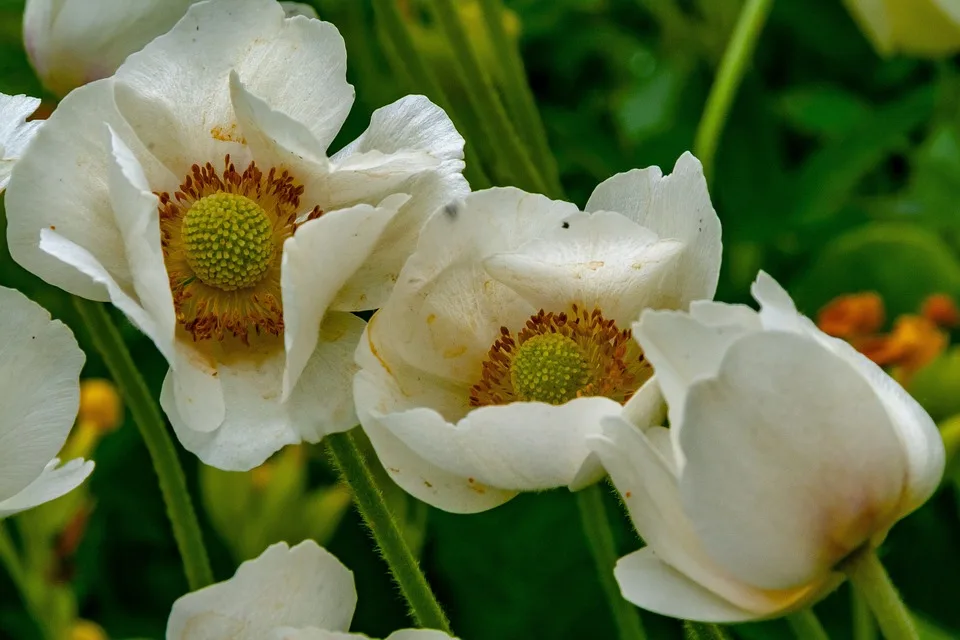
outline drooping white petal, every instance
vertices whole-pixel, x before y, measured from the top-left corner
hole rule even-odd
[[[257,558],[242,563],[232,578],[181,597],[174,603],[167,623],[166,640],[212,640],[226,638],[237,640],[262,640],[276,627],[314,627],[336,631],[344,631],[349,628],[357,600],[352,573],[332,555],[312,541],[307,540],[291,548],[284,542],[273,544]]]
[[[285,358],[283,351],[271,350],[244,360],[216,363],[215,376],[221,385],[226,410],[223,420],[212,429],[199,430],[183,418],[176,391],[182,369],[171,370],[165,378],[160,401],[183,446],[207,464],[224,470],[245,471],[257,466],[282,447],[304,441],[317,442],[326,434],[346,430],[356,424],[351,391],[350,380],[356,369],[351,356],[363,330],[363,321],[347,314],[334,313],[328,316],[318,330],[319,338],[301,374],[299,383],[286,401],[282,401],[282,382]]]
[[[109,165],[112,161],[111,138],[104,123],[108,124],[133,152],[151,185],[176,185],[178,181],[166,171],[140,142],[116,109],[113,97],[112,79],[92,83],[70,93],[40,129],[14,169],[5,197],[8,224],[7,237],[12,257],[22,266],[51,284],[83,297],[104,301],[109,299],[105,286],[91,281],[90,277],[38,248],[41,229],[53,230],[71,242],[87,250],[122,288],[131,290],[131,277],[121,234],[115,220],[108,188]]]
[[[497,188],[474,193],[436,212],[424,226],[417,249],[405,265],[392,296],[378,314],[378,321],[369,332],[377,349],[390,350],[388,361],[396,358],[433,375],[469,385],[476,383],[478,366],[497,337],[501,326],[519,327],[537,310],[510,289],[492,279],[480,265],[480,259],[494,253],[510,251],[576,211],[575,206],[511,188]]]
[[[0,93],[0,193],[6,188],[14,165],[43,122],[35,121],[27,122],[26,120],[37,108],[40,104],[40,99],[22,95],[13,96]]]
[[[618,174],[601,183],[595,190],[586,204],[585,211],[590,212],[605,210],[619,212],[657,234],[660,238],[677,240],[684,244],[683,253],[675,267],[658,283],[665,308],[685,308],[692,300],[713,298],[719,275],[721,252],[720,223],[710,201],[700,162],[689,153],[684,153],[675,164],[672,175],[663,176],[659,168],[655,167]]]
[[[0,500],[11,498],[38,479],[63,445],[76,417],[79,405],[79,374],[85,359],[71,331],[61,322],[53,320],[48,312],[16,290],[0,287],[0,405]]]
[[[117,71],[118,103],[122,112],[137,129],[143,141],[178,175],[183,175],[197,161],[218,162],[232,147],[224,143],[242,141],[230,100],[228,75],[234,69],[250,93],[268,100],[270,107],[307,126],[323,147],[332,141],[352,106],[354,91],[345,79],[346,55],[342,38],[331,24],[300,17],[285,20],[283,9],[273,0],[213,0],[193,5],[175,27],[130,57]],[[195,63],[202,56],[203,65]]]
[[[688,393],[680,442],[687,461],[680,484],[684,508],[712,559],[747,583],[770,589],[785,589],[803,585],[830,573],[835,564],[874,535],[887,530],[898,518],[907,462],[894,426],[870,385],[851,365],[808,338],[789,333],[765,332],[744,337],[728,348],[718,378],[696,382]]]
[[[600,308],[606,318],[615,320],[621,327],[636,319],[643,308],[669,305],[673,299],[664,299],[659,284],[675,266],[674,261],[684,245],[675,240],[662,240],[654,233],[618,213],[603,211],[592,214],[575,213],[555,227],[511,253],[498,253],[487,258],[483,264],[488,273],[526,298],[533,307],[549,310],[565,310],[573,301],[589,309]]]
[[[81,484],[90,474],[94,468],[94,462],[77,458],[69,461],[61,466],[58,458],[53,458],[44,468],[40,475],[27,486],[12,496],[0,501],[0,519],[10,516],[42,504],[66,494]]]
[[[284,315],[284,342],[287,359],[283,379],[283,400],[289,397],[318,340],[320,323],[337,293],[358,267],[368,260],[377,260],[372,252],[384,228],[408,198],[402,194],[395,194],[376,207],[364,204],[347,209],[330,212],[301,226],[295,235],[286,241],[283,248],[281,277]]]

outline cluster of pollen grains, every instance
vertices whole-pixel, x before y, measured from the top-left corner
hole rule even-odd
[[[516,336],[506,327],[501,327],[500,335],[491,347],[482,365],[480,380],[471,389],[470,406],[498,405],[518,401],[536,401],[559,405],[582,396],[604,396],[624,404],[653,372],[628,329],[620,330],[612,319],[605,319],[599,308],[589,311],[573,304],[569,312],[553,313],[542,310],[530,317]]]
[[[321,216],[323,212],[317,206],[301,215],[301,198],[305,189],[286,170],[273,168],[264,173],[253,161],[240,172],[227,155],[221,172],[211,164],[194,165],[174,194],[158,193],[162,247],[178,321],[197,340],[213,339],[222,340],[230,334],[248,343],[250,333],[279,335],[284,330],[280,278],[282,245],[304,221]]]

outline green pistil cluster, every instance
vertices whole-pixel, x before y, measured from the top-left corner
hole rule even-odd
[[[182,222],[182,235],[187,261],[201,282],[225,291],[230,291],[255,285],[262,279],[270,266],[275,252],[272,227],[266,212],[254,201],[244,196],[230,193],[218,193],[201,198],[193,203]]]
[[[537,401],[557,405],[567,402],[577,397],[578,392],[586,386],[589,380],[589,373],[586,361],[579,347],[571,338],[556,333],[548,333],[532,337],[519,346],[510,368],[511,383],[519,400],[526,401]]]

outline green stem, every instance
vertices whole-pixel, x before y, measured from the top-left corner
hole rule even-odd
[[[182,561],[190,591],[197,590],[212,583],[213,579],[201,532],[174,445],[159,410],[117,329],[103,304],[75,297],[74,303],[94,344],[107,367],[141,434],[151,458]]]
[[[520,136],[534,150],[536,160],[544,178],[548,183],[551,193],[562,198],[563,192],[557,171],[556,161],[550,149],[545,129],[529,84],[521,56],[516,43],[508,35],[504,27],[503,18],[505,10],[501,0],[480,0],[481,7],[488,33],[500,67],[504,88],[503,94],[507,107],[517,124]]]
[[[829,637],[816,615],[811,608],[809,608],[786,615],[786,619],[794,633],[799,640],[829,640]]]
[[[644,640],[646,636],[637,608],[624,599],[616,582],[613,571],[618,556],[611,531],[600,485],[595,484],[576,493],[577,502],[581,518],[582,527],[597,569],[598,576],[613,613],[620,640]]]
[[[723,628],[715,624],[705,623],[690,621],[684,621],[684,632],[686,640],[731,640],[731,635],[726,632]]]
[[[855,590],[851,589],[851,604],[853,623],[853,640],[876,640],[877,636],[876,624],[873,615],[863,597]]]
[[[423,91],[452,117],[453,113],[450,101],[436,77],[417,48],[406,23],[395,0],[374,0],[373,6],[380,33],[392,68],[402,65],[401,70],[413,84],[415,90]],[[487,188],[491,183],[474,151],[467,144],[464,149],[466,166],[464,172],[473,189]]]
[[[866,546],[846,561],[842,568],[849,578],[854,589],[864,600],[873,613],[885,638],[889,640],[919,640],[919,636],[914,622],[877,556],[875,550]]]
[[[717,146],[734,97],[741,82],[771,7],[773,0],[747,0],[742,10],[717,72],[717,76],[711,89],[696,135],[694,146],[694,154],[700,159],[709,180],[712,174]]]
[[[490,77],[485,71],[470,42],[469,35],[459,16],[453,0],[433,0],[433,6],[439,23],[445,34],[452,51],[454,60],[464,84],[467,94],[476,116],[483,127],[485,136],[490,145],[496,147],[498,156],[513,170],[513,181],[528,190],[547,193],[548,188],[540,172],[535,165],[509,119]]]
[[[451,635],[450,624],[409,547],[394,517],[388,508],[385,498],[352,434],[347,432],[328,436],[325,440],[333,460],[341,475],[351,488],[357,508],[375,540],[380,551],[409,606],[414,619],[421,627],[439,629]]]
[[[41,632],[42,637],[48,640],[54,640],[56,636],[48,622],[49,617],[45,612],[42,603],[37,602],[27,582],[27,576],[18,552],[4,524],[0,521],[0,562],[5,568],[20,596],[27,611]]]

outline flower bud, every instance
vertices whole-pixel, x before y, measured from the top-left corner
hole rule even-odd
[[[845,5],[880,55],[887,56],[898,53],[921,57],[937,58],[947,56],[960,51],[960,6],[953,0],[887,0],[880,2],[869,0],[846,0]]]

